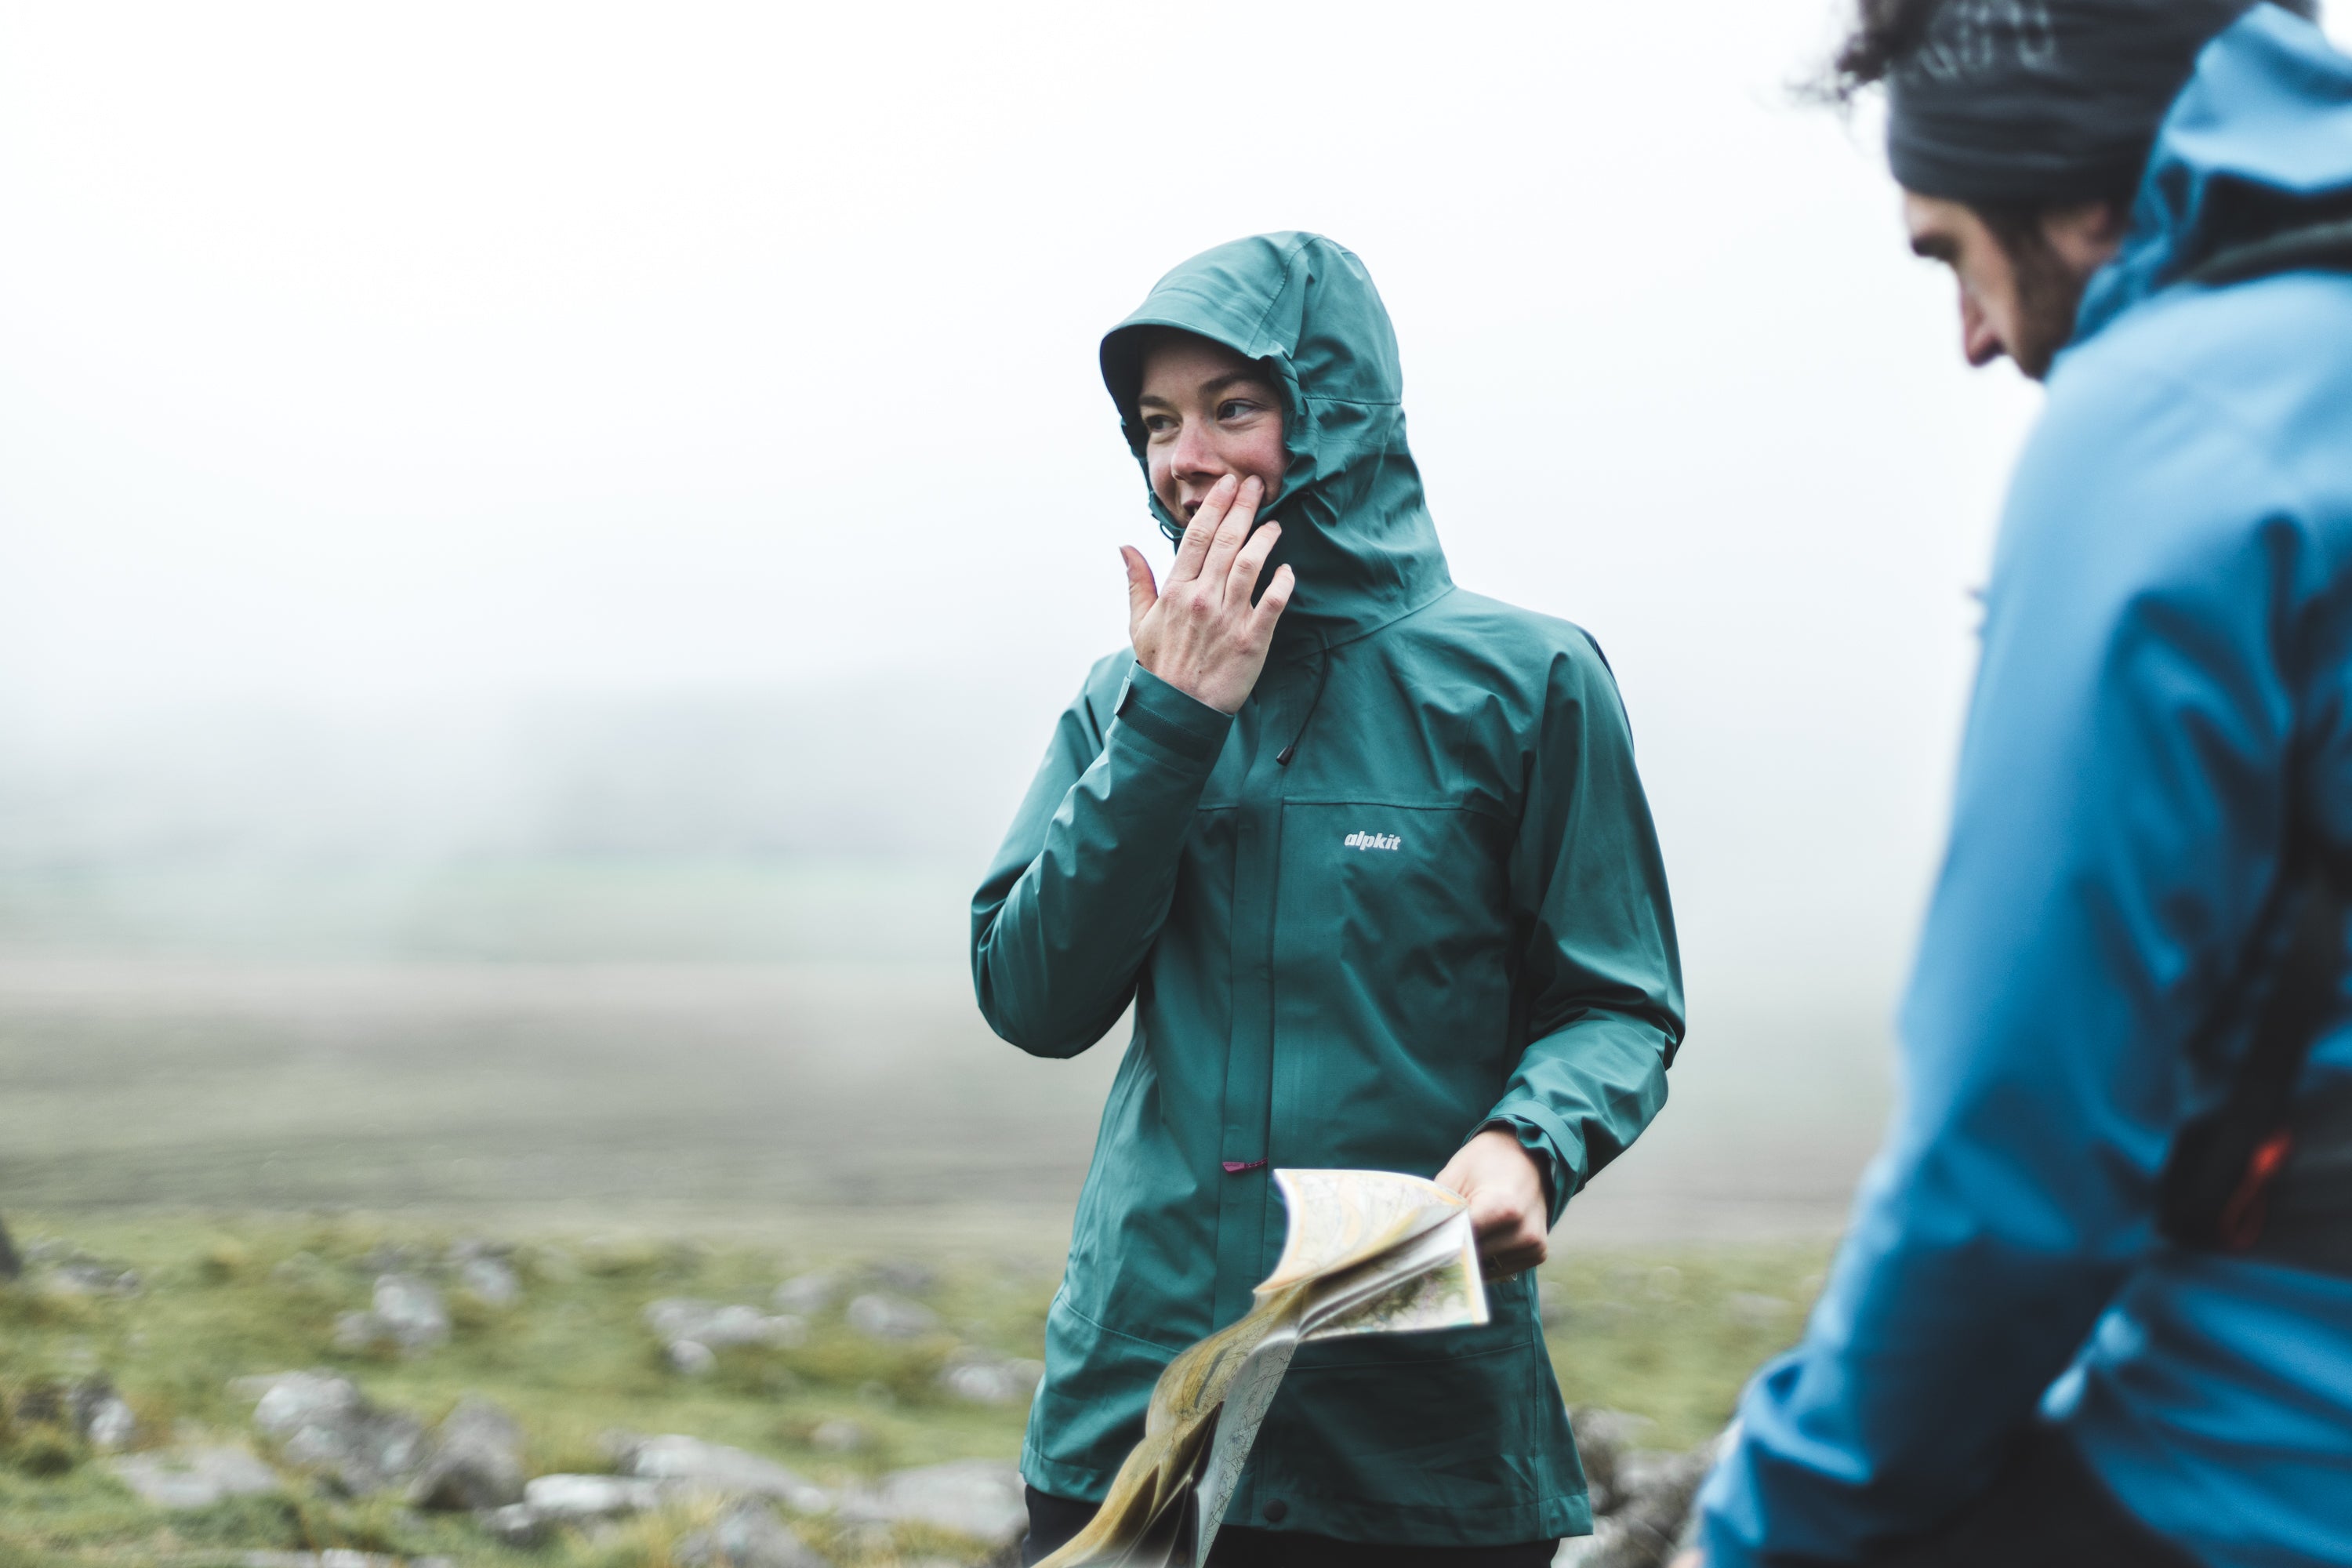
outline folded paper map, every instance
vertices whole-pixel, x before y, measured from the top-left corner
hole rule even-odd
[[[1125,1460],[1101,1509],[1088,1527],[1040,1565],[1045,1568],[1202,1568],[1255,1438],[1297,1347],[1307,1342],[1359,1334],[1419,1331],[1486,1323],[1488,1312],[1466,1202],[1432,1182],[1399,1173],[1349,1170],[1276,1170],[1272,1175],[1289,1209],[1286,1246],[1273,1274],[1255,1289],[1255,1305],[1244,1318],[1180,1353],[1158,1380],[1148,1411],[1144,1436]]]

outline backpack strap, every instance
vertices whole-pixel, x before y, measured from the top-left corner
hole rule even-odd
[[[2180,281],[2207,286],[2220,286],[2285,271],[2309,269],[2352,270],[2352,219],[2337,219],[2277,231],[2218,251],[2181,275]]]

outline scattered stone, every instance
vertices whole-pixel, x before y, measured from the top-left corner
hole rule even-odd
[[[866,1425],[848,1418],[836,1417],[825,1420],[814,1428],[809,1439],[812,1446],[824,1452],[841,1454],[860,1452],[873,1446],[873,1436]]]
[[[371,1310],[343,1314],[337,1319],[333,1344],[338,1351],[363,1352],[385,1346],[413,1357],[445,1344],[450,1336],[450,1319],[439,1292],[422,1277],[412,1274],[387,1274],[376,1279]]]
[[[136,1270],[78,1254],[47,1268],[38,1279],[38,1288],[52,1295],[71,1297],[127,1297],[138,1295],[142,1288],[142,1278]]]
[[[112,1473],[150,1506],[174,1511],[209,1508],[231,1497],[270,1495],[282,1490],[282,1483],[275,1472],[247,1448],[231,1446],[209,1446],[161,1453],[129,1455],[107,1462]]]
[[[551,1533],[550,1521],[540,1510],[528,1503],[519,1502],[477,1513],[476,1520],[478,1528],[493,1540],[507,1546],[528,1550],[544,1544]]]
[[[438,1291],[423,1278],[407,1274],[389,1274],[378,1279],[374,1288],[372,1313],[386,1335],[405,1352],[417,1353],[446,1342],[450,1336],[450,1319]]]
[[[644,1311],[645,1321],[664,1344],[666,1356],[672,1368],[683,1375],[702,1376],[715,1369],[718,1351],[741,1346],[793,1347],[804,1342],[807,1326],[802,1318],[790,1314],[766,1315],[752,1307],[696,1299],[671,1298],[650,1302]]]
[[[65,1402],[74,1430],[96,1453],[114,1453],[130,1447],[137,1436],[136,1415],[115,1389],[110,1380],[103,1373],[89,1375],[77,1382],[67,1394]]]
[[[1631,1413],[1584,1406],[1570,1411],[1572,1430],[1596,1516],[1612,1513],[1622,1501],[1619,1479],[1619,1459],[1638,1436],[1655,1425],[1650,1418]]]
[[[641,1438],[615,1433],[605,1439],[618,1472],[626,1476],[724,1497],[761,1499],[782,1502],[799,1513],[822,1513],[833,1509],[832,1495],[788,1468],[751,1452],[677,1434]]]
[[[255,1425],[266,1436],[277,1440],[287,1461],[319,1472],[347,1495],[360,1498],[407,1482],[424,1459],[425,1429],[415,1416],[373,1406],[350,1380],[328,1372],[287,1373],[265,1379],[240,1380],[233,1386],[247,1394],[262,1385],[255,1414]]]
[[[679,1540],[671,1554],[678,1568],[832,1568],[828,1560],[807,1546],[792,1528],[768,1508],[756,1502],[740,1502],[728,1509],[712,1526]]]
[[[1567,1543],[1579,1548],[1572,1556],[1565,1548],[1556,1562],[1574,1564],[1578,1568],[1659,1568],[1670,1561],[1687,1528],[1695,1497],[1710,1466],[1718,1442],[1713,1439],[1687,1452],[1632,1451],[1616,1458],[1617,1497],[1613,1510],[1596,1521],[1595,1534],[1585,1541]]]
[[[846,1523],[918,1523],[971,1537],[994,1550],[1016,1542],[1026,1528],[1027,1518],[1023,1482],[1016,1466],[1005,1461],[959,1460],[891,1473],[875,1489],[851,1494],[843,1500],[840,1514]]]
[[[605,1475],[560,1474],[533,1478],[525,1484],[524,1504],[542,1520],[556,1522],[571,1522],[612,1518],[648,1510],[658,1506],[662,1499],[663,1484],[652,1480]]]
[[[457,1275],[459,1287],[487,1306],[503,1309],[518,1304],[521,1296],[520,1281],[513,1267],[506,1258],[493,1256],[478,1256],[467,1259],[458,1265]]]
[[[838,1273],[821,1271],[796,1276],[779,1284],[771,1302],[777,1311],[804,1318],[814,1316],[830,1309],[840,1296],[844,1283]]]
[[[941,1388],[954,1397],[972,1403],[1002,1406],[1024,1404],[1031,1399],[1045,1370],[1042,1361],[1003,1357],[968,1347],[957,1353],[940,1372],[938,1381]]]
[[[315,1553],[295,1551],[248,1551],[227,1560],[243,1568],[455,1568],[451,1559],[434,1557],[407,1559],[349,1549],[328,1549]]]
[[[434,1432],[426,1457],[406,1496],[410,1506],[440,1510],[488,1510],[520,1502],[524,1493],[524,1435],[520,1426],[506,1411],[488,1401],[470,1394],[462,1399]]]
[[[938,1330],[940,1322],[936,1313],[914,1300],[883,1292],[872,1292],[854,1298],[846,1310],[846,1320],[853,1329],[871,1338],[888,1341],[907,1341],[920,1338]]]

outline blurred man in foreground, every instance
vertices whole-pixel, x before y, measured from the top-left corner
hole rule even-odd
[[[1948,853],[1902,1016],[1903,1100],[1805,1341],[1748,1389],[1738,1431],[1703,1492],[1705,1552],[1712,1563],[2285,1565],[2352,1563],[2352,1035],[2344,1019],[2344,901],[2327,868],[2352,849],[2352,67],[2295,6],[2233,0],[1869,0],[1839,62],[1843,92],[1886,84],[1890,153],[1915,250],[1951,266],[1970,363],[2008,356],[2049,388],[2046,411],[2021,460],[2000,533]]]

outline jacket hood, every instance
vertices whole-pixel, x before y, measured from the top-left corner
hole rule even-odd
[[[1282,393],[1287,461],[1280,494],[1267,512],[1285,526],[1272,563],[1291,564],[1297,588],[1277,632],[1278,645],[1307,634],[1326,647],[1365,634],[1431,602],[1452,585],[1406,438],[1398,350],[1390,318],[1364,266],[1354,254],[1318,234],[1285,231],[1233,241],[1195,256],[1161,278],[1140,306],[1102,340],[1101,368],[1130,448],[1150,482],[1144,433],[1134,408],[1141,374],[1139,328],[1173,327],[1213,340],[1268,366]],[[1182,524],[1150,496],[1150,510],[1171,542],[1181,537]]]
[[[2352,61],[2335,48],[2316,25],[2276,5],[2258,4],[2207,46],[2159,131],[2137,194],[2131,227],[2116,259],[2092,279],[2076,320],[2075,342],[2083,341],[2221,248],[2264,233],[2335,216],[2352,195]]]

